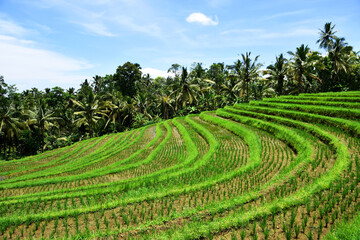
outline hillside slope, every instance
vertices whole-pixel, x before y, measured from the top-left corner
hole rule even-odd
[[[113,238],[188,239],[205,237],[211,239],[315,239],[324,237],[330,229],[343,219],[350,219],[360,210],[360,92],[337,93],[305,94],[298,96],[286,96],[230,106],[210,112],[170,120],[131,131],[85,140],[68,147],[9,162],[0,162],[0,174],[5,180],[0,182],[0,239],[35,238]]]

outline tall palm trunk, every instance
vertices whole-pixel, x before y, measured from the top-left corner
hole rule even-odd
[[[93,118],[92,114],[88,117],[91,119],[88,120],[89,124],[89,135],[91,139],[93,136]]]
[[[164,113],[164,118],[167,119],[169,118],[168,110],[166,104],[166,102],[163,102],[163,108],[164,112],[163,115]]]
[[[303,93],[303,82],[302,78],[304,73],[304,71],[302,68],[299,72],[298,87],[298,91],[299,95],[301,93]]]
[[[45,136],[45,131],[43,127],[41,129],[41,152],[43,152],[44,151],[45,141],[44,142]]]
[[[276,87],[276,93],[277,91],[279,95],[283,95],[284,78],[284,77],[285,76],[279,76],[278,83]]]
[[[4,149],[4,159],[7,159],[7,142],[5,138]]]

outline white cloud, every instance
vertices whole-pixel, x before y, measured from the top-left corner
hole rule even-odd
[[[258,40],[273,39],[280,39],[289,38],[309,36],[316,36],[317,34],[317,30],[315,29],[310,28],[298,27],[300,28],[290,29],[287,31],[281,31],[283,32],[275,31],[269,31],[265,29],[235,29],[227,30],[220,33],[225,37],[240,37],[245,40],[248,41]]]
[[[161,38],[163,37],[163,33],[158,25],[153,23],[139,24],[135,22],[133,17],[123,15],[121,16],[116,16],[111,19],[116,24],[124,27],[131,31],[143,33],[154,37]]]
[[[173,73],[169,73],[166,71],[161,70],[153,68],[151,68],[147,67],[149,68],[144,68],[141,70],[143,74],[149,74],[151,78],[155,78],[154,79],[160,76],[160,77],[164,77],[165,78],[169,76],[174,76],[174,74]]]
[[[313,10],[309,9],[303,9],[301,10],[292,11],[284,12],[280,13],[267,16],[265,16],[265,17],[261,19],[264,20],[268,20],[278,18],[291,16],[298,15],[302,15],[310,12],[311,11]]]
[[[165,35],[159,26],[164,23],[163,19],[156,21],[157,17],[155,17],[150,5],[147,1],[137,0],[120,0],[116,1],[110,0],[101,0],[89,1],[81,0],[77,1],[67,0],[56,0],[50,1],[46,0],[42,0],[43,4],[42,5],[48,6],[50,8],[55,8],[66,16],[65,21],[75,24],[83,28],[88,33],[107,37],[120,36],[124,35],[126,31],[142,33],[154,37],[163,39]]]
[[[104,25],[99,23],[77,23],[80,25],[90,32],[91,32],[97,35],[109,37],[113,37],[116,36],[116,35],[108,31]]]
[[[198,23],[202,25],[210,26],[214,26],[218,25],[218,20],[216,16],[214,20],[210,17],[207,16],[202,13],[196,12],[198,13],[191,13],[186,19],[187,22],[192,23]]]
[[[260,35],[260,38],[268,39],[285,38],[298,37],[311,36],[315,36],[317,35],[317,31],[316,29],[298,28],[299,29],[290,30],[286,32],[270,32],[264,33]]]
[[[0,75],[4,75],[5,81],[9,84],[15,84],[21,90],[29,89],[35,87],[42,89],[49,87],[58,86],[66,88],[71,87],[77,87],[84,79],[89,77],[81,73],[81,70],[92,68],[92,65],[84,61],[74,59],[52,51],[41,49],[36,47],[34,42],[7,36],[0,35]]]
[[[0,19],[0,34],[13,35],[19,36],[24,35],[27,31],[27,30],[11,21],[2,19]]]
[[[237,34],[258,34],[263,32],[265,30],[263,29],[253,28],[255,29],[232,29],[221,32],[222,35]]]

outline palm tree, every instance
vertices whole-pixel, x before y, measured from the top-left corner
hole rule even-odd
[[[139,112],[144,115],[150,119],[152,119],[151,115],[148,112],[149,107],[152,105],[150,100],[146,93],[138,92],[134,99],[138,112]]]
[[[180,81],[177,85],[176,83],[171,86],[174,90],[171,94],[171,96],[174,95],[176,96],[176,103],[180,103],[181,107],[183,107],[184,108],[186,104],[192,104],[193,102],[197,102],[196,94],[197,95],[199,91],[199,86],[193,82],[193,79],[188,78],[188,73],[186,68],[182,67],[182,72],[180,77]]]
[[[91,84],[94,90],[95,95],[96,94],[99,94],[101,90],[102,90],[104,86],[103,87],[104,83],[104,78],[100,77],[102,76],[97,75],[93,77],[93,83]]]
[[[15,109],[13,104],[11,104],[7,107],[4,107],[0,108],[0,139],[3,139],[4,152],[4,156],[5,160],[7,157],[7,153],[8,143],[14,142],[18,137],[20,131],[23,126],[23,124],[19,118],[15,117],[16,113]]]
[[[227,90],[235,93],[238,93],[240,98],[242,98],[244,95],[245,90],[246,92],[246,86],[245,81],[242,80],[242,78],[243,62],[239,59],[235,61],[234,64],[229,66],[229,67],[231,70],[230,74],[229,74],[228,78],[230,81],[230,83],[236,83],[232,87]]]
[[[320,36],[316,43],[320,43],[319,46],[321,48],[325,49],[329,52],[332,49],[334,41],[336,37],[335,35],[336,31],[334,31],[334,29],[335,25],[332,26],[331,24],[333,23],[329,22],[324,24],[324,30],[318,29],[320,30],[319,35],[320,33]]]
[[[121,120],[122,112],[122,110],[124,106],[124,102],[123,97],[120,91],[115,91],[111,93],[108,93],[107,100],[104,105],[109,109],[108,118],[108,119],[105,126],[105,129],[111,121],[115,126],[117,119],[120,123]]]
[[[207,70],[203,68],[202,63],[194,63],[193,66],[191,73],[192,76],[196,78],[202,79],[204,76],[206,71]]]
[[[304,84],[310,81],[311,78],[320,81],[322,81],[313,73],[315,69],[319,69],[322,68],[321,64],[318,60],[321,58],[317,52],[311,52],[309,47],[303,44],[297,48],[295,53],[289,51],[288,54],[292,56],[292,60],[290,63],[291,67],[289,69],[293,76],[293,78],[297,84],[298,87],[296,92],[300,93],[304,92]]]
[[[174,110],[173,105],[172,107],[173,100],[170,96],[166,95],[161,95],[163,96],[158,96],[158,101],[159,103],[157,107],[162,109],[162,117],[165,119],[169,119],[170,114],[170,110]]]
[[[259,70],[262,65],[261,63],[257,63],[257,61],[259,57],[259,55],[254,58],[254,60],[251,59],[251,52],[246,52],[245,55],[243,53],[241,62],[240,60],[236,61],[234,65],[234,69],[237,74],[239,78],[239,82],[236,84],[236,88],[241,89],[241,97],[244,91],[246,92],[246,102],[250,101],[249,100],[249,83],[258,78],[259,76]]]
[[[275,86],[275,90],[278,96],[279,95],[283,95],[284,82],[287,71],[287,66],[286,64],[287,60],[288,59],[284,58],[283,54],[280,54],[279,57],[276,57],[276,61],[275,64],[269,65],[266,70],[265,73],[270,75],[269,79],[274,82],[276,83]]]
[[[104,102],[104,106],[105,106],[108,112],[108,119],[104,128],[106,128],[111,121],[115,126],[116,128],[116,122],[121,123],[122,126],[131,127],[132,121],[133,121],[133,117],[135,114],[135,107],[132,99],[128,97],[128,98],[122,96],[121,92],[117,91],[112,92],[114,93],[109,93],[108,96],[108,100]],[[117,130],[119,131],[122,129],[118,128]]]
[[[346,43],[344,38],[336,38],[333,44],[332,48],[329,52],[329,57],[332,63],[334,71],[333,72],[333,80],[338,81],[339,83],[340,79],[339,77],[341,71],[347,73],[350,67],[349,61],[350,53],[351,53],[353,48]]]
[[[207,72],[207,79],[204,80],[212,85],[211,86],[215,93],[217,97],[221,97],[221,93],[224,88],[224,84],[226,80],[226,73],[224,63],[216,63],[212,64]]]
[[[270,98],[268,97],[273,97],[275,93],[274,89],[271,86],[271,81],[270,81],[267,79],[262,78],[258,78],[250,84],[250,88],[252,92],[254,100],[260,100],[265,97]]]
[[[94,127],[98,121],[99,120],[104,117],[107,116],[107,111],[104,105],[99,101],[98,97],[94,94],[92,90],[90,90],[88,95],[86,95],[82,102],[72,99],[71,100],[74,104],[80,108],[80,111],[75,112],[74,115],[79,115],[80,117],[75,122],[75,123],[78,127],[83,126],[83,125],[88,127],[89,132],[89,136],[92,137],[93,135]]]
[[[27,110],[25,114],[29,117],[28,118],[27,122],[28,126],[34,125],[35,126],[40,130],[41,138],[41,143],[42,151],[44,151],[45,143],[45,131],[49,131],[52,127],[56,126],[55,122],[62,119],[60,117],[56,117],[54,116],[54,112],[47,108],[43,99],[40,99],[40,102],[38,106],[37,106],[32,110]]]
[[[134,104],[135,106],[133,99],[129,97],[128,96],[126,100],[125,98],[124,104],[122,110],[122,117],[121,115],[122,120],[122,124],[125,126],[129,128],[131,128],[131,127],[133,123],[134,116],[136,115],[136,110]]]
[[[227,77],[224,84],[223,91],[224,94],[226,99],[227,100],[226,105],[231,105],[237,100],[239,95],[237,90],[237,86],[236,85],[238,81],[236,80],[238,79],[236,74],[231,74],[230,72]]]

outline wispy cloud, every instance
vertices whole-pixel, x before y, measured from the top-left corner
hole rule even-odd
[[[270,20],[272,19],[285,17],[297,15],[301,15],[306,14],[312,11],[311,9],[301,9],[303,10],[299,10],[293,11],[283,12],[271,15],[263,17],[261,20]]]
[[[1,70],[0,74],[4,76],[7,83],[16,85],[20,90],[29,89],[33,87],[37,87],[41,89],[48,87],[58,86],[67,87],[72,86],[77,87],[87,76],[81,74],[80,71],[94,67],[85,61],[71,58],[63,55],[56,52],[43,49],[37,47],[35,42],[4,35],[0,35],[0,62]]]
[[[146,34],[150,36],[161,38],[163,35],[162,31],[158,25],[154,23],[150,23],[142,24],[136,23],[136,20],[133,18],[128,16],[116,16],[111,19],[111,21],[118,25],[125,27],[128,30],[133,32],[137,32]]]
[[[27,33],[27,30],[21,26],[17,24],[10,20],[2,19],[0,19],[0,34],[3,34],[17,36],[21,36]]]
[[[317,34],[317,30],[312,28],[298,27],[294,29],[290,29],[286,31],[271,31],[264,29],[232,29],[221,32],[221,35],[238,36],[240,36],[249,39],[270,39],[285,38],[303,36],[314,36]]]
[[[264,29],[261,29],[256,28],[252,29],[234,29],[226,30],[220,33],[223,35],[234,34],[247,34],[252,33],[252,34],[256,33],[256,34],[264,32]]]
[[[192,23],[196,23],[207,26],[214,26],[218,25],[218,17],[217,19],[216,15],[214,19],[205,15],[205,14],[198,12],[194,12],[196,13],[191,13],[186,19],[187,22]]]
[[[0,74],[4,76],[7,83],[16,85],[20,90],[29,89],[33,87],[37,87],[42,89],[46,87],[61,86],[65,87],[72,86],[78,86],[85,76],[79,72],[83,70],[92,68],[92,65],[82,60],[78,60],[53,51],[41,48],[38,43],[30,38],[38,31],[26,28],[2,15],[0,15]]]
[[[259,36],[260,38],[267,39],[286,38],[292,37],[309,36],[316,36],[317,34],[317,29],[299,28],[297,29],[296,29],[284,32],[265,32]]]
[[[125,31],[142,33],[154,37],[162,37],[163,33],[159,26],[159,24],[154,21],[154,16],[152,15],[151,6],[148,5],[146,1],[138,0],[124,0],[116,1],[108,0],[86,1],[56,0],[49,2],[44,0],[44,4],[51,8],[53,8],[65,15],[64,19],[68,22],[80,26],[88,33],[106,37],[112,37],[124,34]]]
[[[103,24],[99,23],[75,23],[83,27],[88,31],[97,35],[109,37],[113,37],[116,36],[116,35],[110,32]]]

